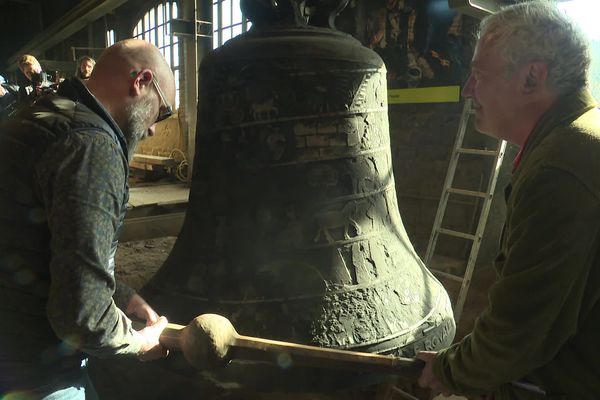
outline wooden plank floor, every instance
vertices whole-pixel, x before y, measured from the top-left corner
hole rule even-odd
[[[189,195],[190,188],[186,185],[182,183],[171,183],[165,184],[134,187],[130,189],[129,207],[133,208],[145,206],[160,205],[170,205],[187,203]]]

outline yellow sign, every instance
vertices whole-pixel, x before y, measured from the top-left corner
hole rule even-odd
[[[413,88],[403,89],[388,89],[388,104],[426,103],[460,102],[460,86],[441,86],[439,87]]]

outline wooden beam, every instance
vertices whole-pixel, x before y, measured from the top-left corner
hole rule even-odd
[[[125,218],[121,235],[119,241],[124,242],[140,240],[145,240],[162,237],[171,236],[177,236],[181,229],[185,216],[185,212],[174,212],[166,214],[143,217],[137,217]]]
[[[18,60],[21,55],[27,53],[32,54],[39,57],[44,51],[56,45],[62,41],[68,38],[91,23],[128,1],[129,0],[84,0],[64,16],[31,40],[8,59],[5,68],[9,70],[17,68]]]
[[[173,167],[176,163],[174,159],[170,157],[157,156],[138,153],[133,155],[133,162],[146,164],[162,166],[167,167]]]

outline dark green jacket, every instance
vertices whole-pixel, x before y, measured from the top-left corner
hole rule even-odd
[[[549,398],[583,400],[600,400],[600,113],[588,92],[581,92],[563,98],[544,115],[532,133],[523,151],[522,159],[507,189],[507,215],[496,265],[499,280],[490,289],[488,307],[476,321],[473,331],[459,343],[440,353],[434,364],[434,373],[446,386],[459,393],[473,395],[495,392],[495,400]],[[547,393],[546,398],[515,386],[514,381],[534,384]]]
[[[104,109],[78,80],[63,82],[60,96],[42,97],[32,108],[23,110],[6,124],[0,126],[0,393],[15,389],[39,386],[78,370],[85,353],[100,356],[138,353],[141,344],[131,328],[130,321],[117,307],[115,302],[124,306],[132,292],[118,289],[110,259],[116,243],[117,231],[122,223],[128,198],[126,144],[121,131]],[[115,292],[125,295],[121,302]]]

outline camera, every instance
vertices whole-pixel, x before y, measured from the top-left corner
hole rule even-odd
[[[33,73],[31,79],[31,85],[35,93],[35,96],[40,96],[52,93],[56,93],[58,85],[52,81],[52,76],[42,71],[43,72],[37,73]]]
[[[33,73],[31,77],[31,81],[33,86],[36,87],[49,87],[52,83],[49,78],[49,75],[42,71],[43,72],[37,73]]]

